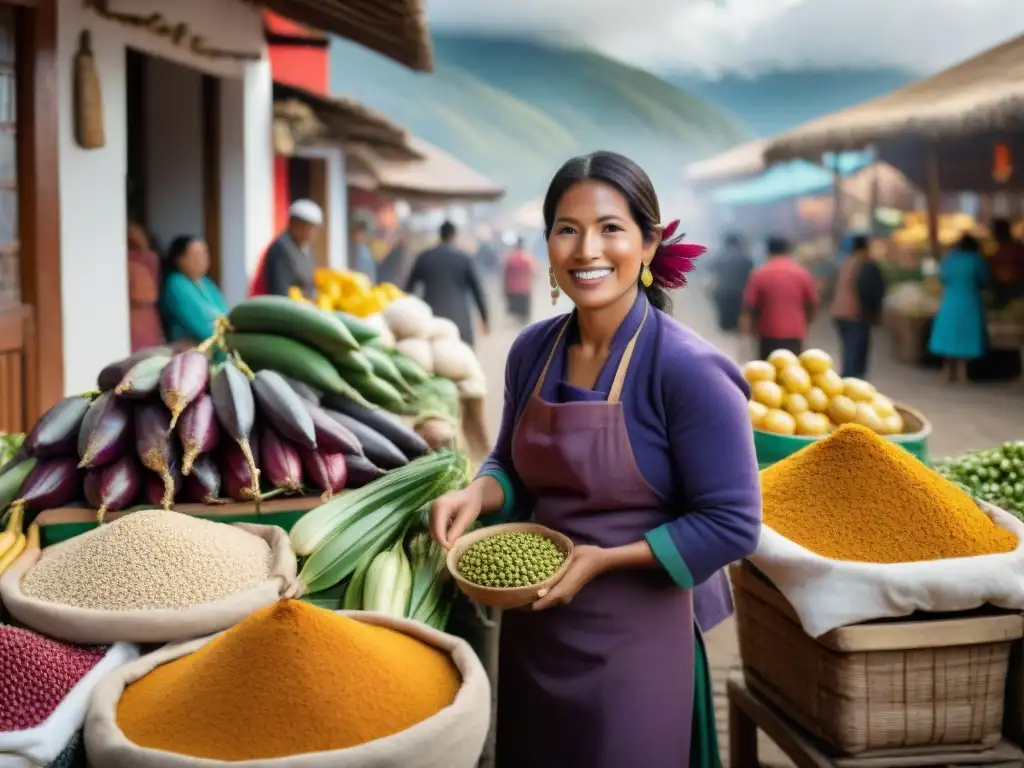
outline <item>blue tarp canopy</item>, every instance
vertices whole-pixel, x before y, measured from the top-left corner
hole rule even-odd
[[[801,160],[796,160],[772,166],[758,177],[720,187],[713,192],[711,198],[715,204],[736,206],[743,205],[764,205],[790,198],[815,196],[827,193],[833,186],[833,168],[837,168],[840,176],[847,176],[855,173],[870,164],[873,159],[871,152],[849,152],[824,157],[824,166]]]

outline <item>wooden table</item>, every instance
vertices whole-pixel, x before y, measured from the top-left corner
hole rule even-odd
[[[1024,751],[1007,741],[981,752],[955,751],[948,747],[924,748],[919,750],[878,752],[858,757],[837,757],[828,755],[820,745],[755,692],[748,689],[740,673],[736,673],[728,680],[729,742],[730,765],[734,768],[760,768],[757,738],[759,729],[765,732],[798,768],[924,768],[928,766],[939,768],[966,768],[970,766],[986,766],[990,768],[1024,768]]]

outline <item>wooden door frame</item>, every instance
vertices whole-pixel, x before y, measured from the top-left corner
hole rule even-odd
[[[221,196],[221,82],[219,78],[203,73],[201,102],[202,138],[203,206],[204,214],[204,238],[208,247],[210,258],[209,277],[220,286],[222,272],[222,219]]]
[[[21,284],[22,302],[30,307],[29,327],[34,331],[26,336],[32,349],[26,349],[25,413],[28,424],[33,422],[64,395],[64,367],[61,286],[58,99],[57,90],[57,0],[38,0],[33,7],[18,7],[17,38],[17,118]]]

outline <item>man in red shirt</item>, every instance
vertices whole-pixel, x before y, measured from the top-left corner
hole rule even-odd
[[[538,270],[536,260],[526,249],[524,240],[519,238],[515,248],[506,255],[504,263],[504,285],[508,313],[522,325],[529,323],[531,312],[531,301],[534,279]]]
[[[810,272],[791,257],[790,244],[782,237],[771,237],[767,242],[768,258],[766,263],[754,271],[747,283],[744,295],[744,330],[755,333],[759,343],[759,358],[764,359],[776,349],[786,349],[798,354],[802,351],[809,323],[818,306],[818,293],[816,284]]]

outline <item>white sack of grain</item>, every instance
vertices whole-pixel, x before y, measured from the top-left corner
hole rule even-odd
[[[262,760],[245,760],[230,762],[185,756],[159,750],[141,748],[128,740],[117,724],[117,706],[125,688],[161,665],[195,652],[214,638],[210,637],[164,647],[108,674],[99,684],[94,693],[84,727],[86,751],[91,768],[217,768],[230,765],[234,768],[437,768],[477,768],[491,720],[491,690],[486,671],[478,657],[466,641],[414,621],[363,611],[339,611],[351,618],[406,634],[449,654],[462,679],[462,684],[453,702],[435,715],[391,736],[381,738],[347,749]]]
[[[11,616],[23,625],[50,637],[81,644],[106,644],[124,641],[145,644],[188,640],[230,628],[255,611],[285,597],[297,597],[301,592],[296,560],[287,533],[277,526],[214,523],[174,512],[152,511],[135,512],[91,531],[48,548],[27,550],[0,578],[0,597]],[[84,554],[98,548],[96,538],[127,524],[150,535],[134,545],[140,550],[136,555],[91,565],[78,574],[42,562],[49,558]],[[157,534],[160,527],[169,525],[184,526],[190,537],[181,546],[171,546]],[[262,569],[241,568],[232,548],[265,552]],[[45,591],[40,583],[44,574],[66,591],[66,602],[55,602],[55,594]]]
[[[53,712],[39,725],[29,729],[0,733],[0,768],[36,768],[40,766],[69,765],[74,763],[62,763],[61,758],[78,735],[84,723],[93,691],[107,674],[121,666],[139,658],[139,650],[137,646],[127,643],[118,643],[111,646],[106,653],[71,689]]]

